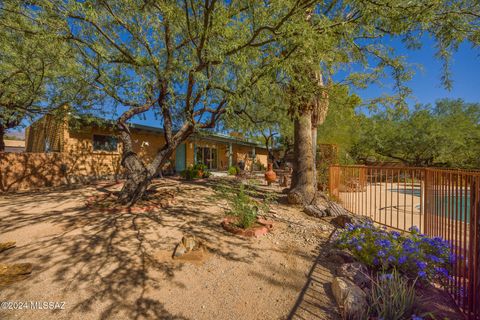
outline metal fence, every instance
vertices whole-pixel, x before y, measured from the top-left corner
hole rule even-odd
[[[411,226],[417,226],[421,231],[429,236],[440,236],[451,243],[451,249],[456,258],[452,266],[452,277],[447,288],[459,307],[471,319],[480,320],[480,171],[448,170],[428,168],[365,166],[344,166],[334,165],[329,168],[329,191],[346,209],[355,214],[368,216],[376,223],[407,232]]]

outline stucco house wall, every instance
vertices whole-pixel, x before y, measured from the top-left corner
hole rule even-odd
[[[117,150],[109,151],[99,151],[93,150],[93,135],[116,136],[116,131],[107,127],[89,126],[70,127],[68,121],[46,115],[34,123],[26,129],[25,153],[0,153],[0,192],[23,190],[30,190],[39,188],[79,182],[83,182],[103,178],[118,178],[122,176],[122,168],[120,164],[122,147],[119,140],[117,144]],[[261,146],[235,138],[214,134],[204,133],[200,136],[192,136],[185,143],[185,163],[187,167],[196,163],[196,148],[203,147],[215,148],[217,152],[217,170],[227,170],[231,159],[232,165],[236,165],[241,160],[245,161],[246,170],[250,170],[254,159],[265,166],[267,165],[267,150]],[[157,151],[165,142],[162,132],[157,128],[139,126],[131,127],[134,143],[134,150],[148,161],[154,157]],[[175,151],[170,160],[170,168],[175,169]]]

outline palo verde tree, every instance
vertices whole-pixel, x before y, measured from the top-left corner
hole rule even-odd
[[[450,54],[464,41],[471,41],[476,47],[480,42],[480,3],[476,1],[450,1],[428,0],[416,2],[391,0],[393,1],[329,1],[319,4],[306,14],[305,19],[311,25],[310,29],[318,31],[322,47],[320,52],[312,52],[313,46],[301,47],[295,52],[302,55],[303,60],[293,58],[285,70],[289,75],[292,112],[294,116],[296,162],[294,166],[294,176],[288,200],[293,203],[312,204],[316,199],[315,172],[312,136],[319,119],[318,114],[325,115],[328,110],[328,89],[332,84],[329,79],[338,72],[341,67],[356,66],[347,70],[348,76],[345,82],[355,86],[364,87],[375,81],[380,81],[389,71],[395,83],[395,94],[389,97],[380,97],[371,103],[390,103],[399,108],[406,108],[404,101],[411,91],[405,84],[411,77],[411,71],[402,56],[397,55],[393,47],[389,47],[389,39],[397,37],[403,40],[410,49],[421,47],[421,36],[427,33],[436,41],[438,57],[444,61],[443,83],[448,87],[450,83],[448,64]],[[328,82],[320,83],[321,75]]]
[[[33,118],[51,111],[56,108],[73,100],[81,101],[80,105],[85,107],[85,88],[77,77],[81,72],[76,63],[72,49],[68,46],[45,26],[43,22],[37,20],[34,11],[29,15],[22,14],[27,10],[27,4],[6,1],[0,4],[0,151],[4,151],[4,143],[3,138],[6,130],[19,126],[23,120]],[[57,113],[65,109],[58,108]]]
[[[113,103],[117,104],[123,112],[118,119],[117,124],[123,146],[122,164],[127,172],[127,180],[121,192],[120,202],[130,205],[135,203],[143,194],[159,168],[170,156],[177,146],[197,129],[214,127],[223,114],[263,78],[277,72],[280,66],[287,63],[298,48],[308,46],[300,44],[313,39],[301,36],[309,26],[304,17],[306,10],[315,5],[316,0],[236,1],[197,0],[191,1],[148,1],[140,0],[112,1],[55,1],[36,1],[33,13],[45,21],[56,21],[52,28],[66,39],[77,52],[83,65],[92,76],[87,80],[93,89],[108,95]],[[147,163],[134,152],[128,122],[131,118],[149,111],[157,112],[165,133],[165,144],[158,147],[158,152],[151,162]],[[298,44],[291,44],[293,38]]]

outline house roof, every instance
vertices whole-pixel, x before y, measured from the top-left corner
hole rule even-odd
[[[265,149],[265,146],[259,142],[250,140],[245,138],[241,138],[235,137],[225,134],[208,130],[201,130],[194,133],[191,138],[195,139],[195,138],[217,142],[234,143],[240,145],[255,147]],[[85,125],[101,125],[110,126],[114,125],[114,121],[101,118],[90,115],[80,116],[76,115],[73,119]],[[130,128],[155,133],[163,134],[165,132],[162,128],[133,123],[129,123]]]
[[[241,145],[256,147],[261,148],[265,148],[261,143],[254,141],[246,139],[242,139],[230,136],[230,135],[210,131],[206,130],[202,130],[194,133],[191,137],[194,139],[196,138],[204,140],[208,140],[218,142],[231,143],[235,143]],[[129,126],[134,129],[163,134],[164,130],[160,128],[156,127],[142,125],[140,124],[130,123]]]

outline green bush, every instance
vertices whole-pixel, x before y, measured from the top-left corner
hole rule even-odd
[[[249,228],[254,224],[258,216],[259,215],[266,214],[270,209],[270,204],[274,202],[276,196],[272,193],[267,193],[260,202],[252,197],[258,196],[258,194],[253,187],[249,185],[245,186],[244,184],[234,184],[232,185],[218,185],[216,188],[216,194],[219,199],[225,199],[228,201],[229,209],[226,213],[237,218],[238,222],[237,226],[244,228]]]
[[[413,315],[415,300],[415,281],[410,281],[410,282],[394,269],[392,273],[384,274],[379,274],[372,282],[372,287],[368,296],[369,304],[370,308],[369,312],[371,317],[375,317],[379,319],[399,320],[404,319],[419,318]]]
[[[231,175],[237,175],[240,171],[240,169],[238,167],[234,166],[230,166],[228,169],[228,174]]]
[[[187,180],[192,180],[202,178],[208,178],[212,175],[211,174],[210,170],[209,172],[207,166],[201,163],[197,163],[197,164],[188,167],[186,170],[182,171],[181,176]]]
[[[261,171],[265,171],[266,169],[265,165],[259,160],[256,160],[255,165],[256,170]]]
[[[259,206],[253,201],[251,197],[246,194],[244,185],[241,183],[237,196],[233,200],[230,205],[231,209],[228,213],[239,218],[238,225],[243,228],[248,228],[252,226],[256,220],[259,210]]]

